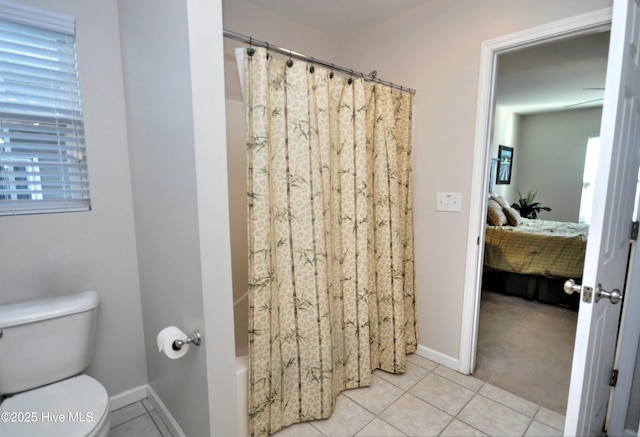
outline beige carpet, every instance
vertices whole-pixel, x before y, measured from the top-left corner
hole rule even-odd
[[[480,310],[479,330],[475,377],[561,414],[565,414],[568,394],[577,316],[577,311],[491,292],[483,291]]]

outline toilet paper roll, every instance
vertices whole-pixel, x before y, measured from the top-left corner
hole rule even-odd
[[[178,350],[173,349],[173,344],[175,340],[186,340],[188,336],[178,328],[173,326],[169,326],[160,331],[157,337],[158,350],[171,359],[176,359],[180,358],[186,354],[189,348],[189,344],[185,344]]]

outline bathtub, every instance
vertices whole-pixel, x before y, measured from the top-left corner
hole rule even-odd
[[[249,437],[248,422],[248,363],[249,365],[248,355],[236,356],[237,398],[238,402],[237,406],[238,410],[238,437]]]

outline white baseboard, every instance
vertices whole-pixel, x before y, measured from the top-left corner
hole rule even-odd
[[[113,411],[134,403],[146,398],[148,391],[148,385],[144,385],[138,386],[110,397],[109,401],[110,405],[110,410]]]
[[[178,424],[169,411],[160,398],[151,386],[147,386],[148,392],[147,398],[152,404],[163,422],[170,432],[172,436],[182,437],[186,437],[185,433],[183,432]]]
[[[456,371],[458,371],[459,360],[429,348],[422,345],[418,345],[415,353],[420,356]]]

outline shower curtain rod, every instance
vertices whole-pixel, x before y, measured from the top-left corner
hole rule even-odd
[[[350,76],[359,77],[367,81],[383,84],[392,88],[408,93],[415,94],[416,90],[398,85],[391,82],[386,81],[376,78],[377,73],[376,69],[367,75],[363,73],[355,71],[324,61],[298,53],[288,49],[276,46],[264,41],[259,40],[223,28],[223,34],[225,38],[233,39],[250,45],[267,48],[268,51],[276,52],[289,57],[326,67],[332,70],[340,72]]]

